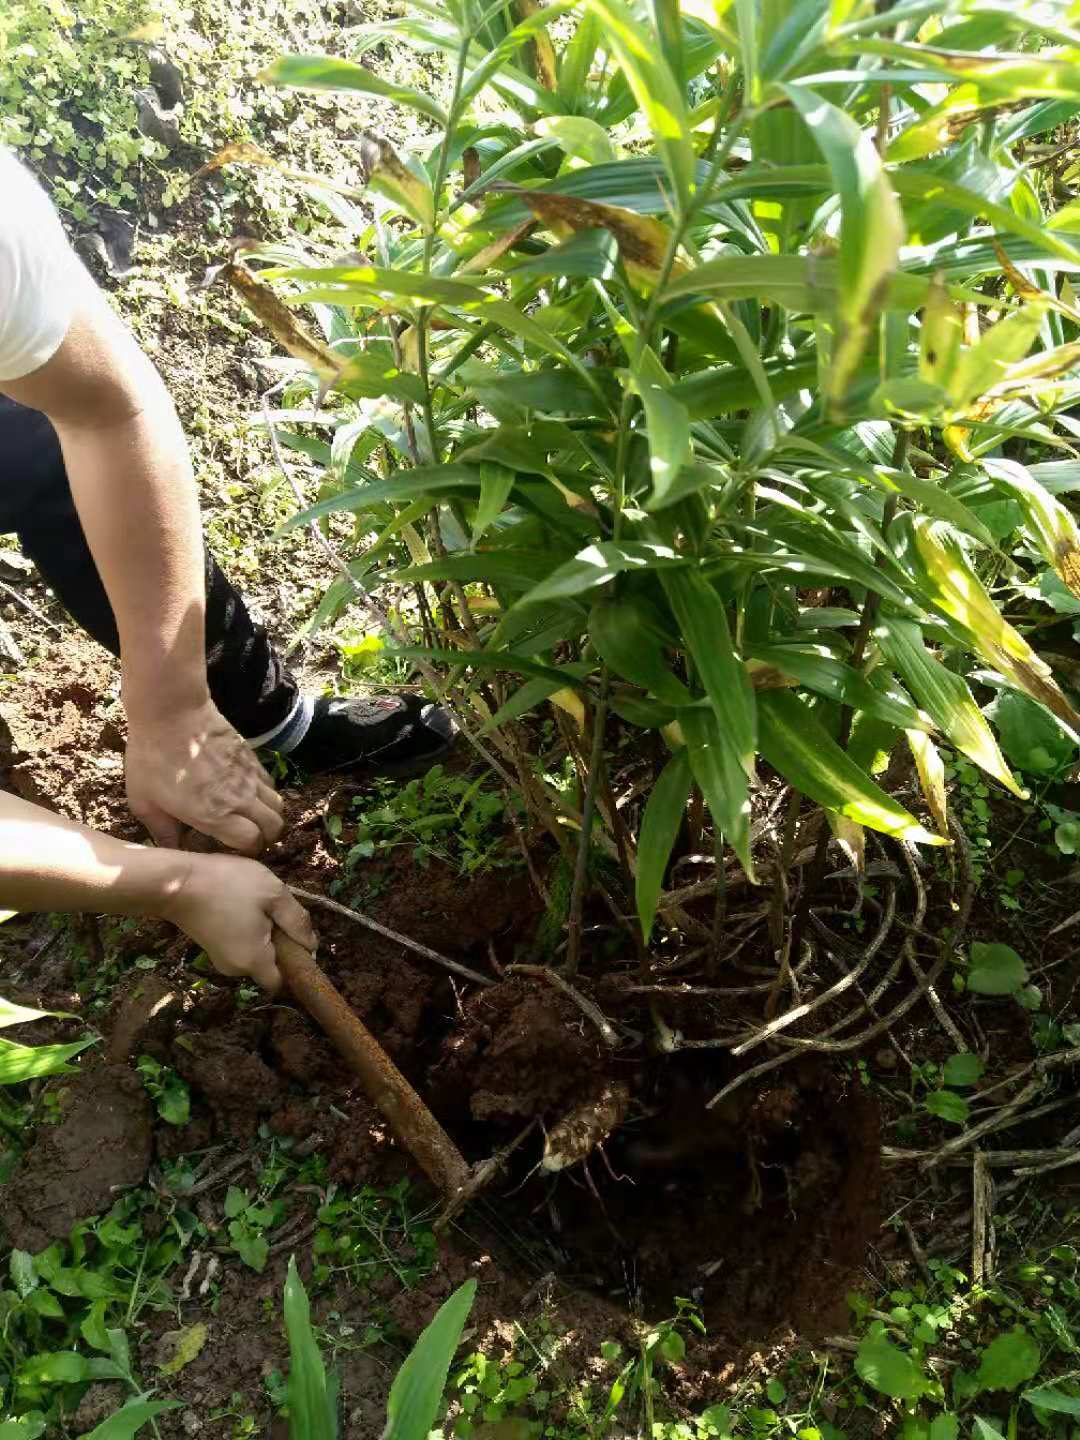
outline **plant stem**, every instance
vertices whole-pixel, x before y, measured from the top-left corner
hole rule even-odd
[[[599,691],[593,716],[593,734],[587,782],[582,809],[582,823],[575,865],[568,920],[566,971],[570,974],[576,974],[580,963],[581,933],[592,825],[596,807],[596,797],[602,764],[609,686],[609,672],[606,664],[601,667]]]

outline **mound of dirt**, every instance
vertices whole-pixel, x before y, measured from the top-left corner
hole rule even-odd
[[[65,1236],[78,1221],[108,1210],[123,1189],[141,1183],[147,1173],[152,1151],[152,1107],[140,1080],[127,1066],[89,1063],[67,1089],[64,1117],[55,1129],[42,1128],[34,1145],[21,1160],[14,1176],[0,1193],[0,1224],[12,1246],[34,1253]]]

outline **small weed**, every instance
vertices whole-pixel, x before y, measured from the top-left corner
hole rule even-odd
[[[413,780],[403,787],[386,780],[375,785],[380,803],[372,806],[367,795],[353,801],[358,813],[355,841],[346,856],[346,866],[350,871],[363,861],[405,845],[411,846],[416,864],[426,866],[436,859],[456,869],[464,877],[484,870],[518,863],[517,855],[507,848],[501,819],[504,809],[503,797],[486,787],[486,779],[446,773],[441,765],[434,766],[424,777]]]
[[[124,1196],[105,1216],[78,1224],[66,1242],[56,1242],[35,1256],[16,1249],[8,1255],[6,1280],[0,1281],[0,1411],[13,1416],[38,1411],[51,1420],[59,1417],[72,1385],[96,1378],[118,1378],[139,1390],[129,1357],[127,1337],[145,1309],[168,1310],[173,1299],[166,1277],[194,1239],[206,1233],[194,1214],[152,1192],[135,1190]]]
[[[374,1275],[390,1269],[405,1288],[414,1288],[434,1267],[437,1247],[434,1232],[427,1223],[418,1220],[408,1206],[409,1186],[405,1180],[391,1190],[380,1193],[366,1186],[354,1193],[341,1193],[332,1185],[317,1213],[318,1226],[313,1245],[314,1262],[312,1284],[322,1287],[336,1277],[347,1276],[353,1284],[368,1283]]]
[[[209,1412],[207,1419],[211,1422],[231,1421],[227,1434],[230,1440],[252,1440],[261,1433],[262,1428],[254,1415],[249,1412],[247,1399],[241,1391],[234,1391],[230,1397],[229,1404]]]
[[[190,1118],[190,1088],[173,1069],[156,1061],[151,1056],[143,1054],[139,1057],[136,1068],[143,1080],[145,1088],[155,1102],[158,1113],[167,1123],[180,1126],[187,1123]]]
[[[266,1265],[270,1248],[267,1233],[279,1224],[285,1213],[285,1201],[279,1198],[262,1204],[255,1200],[245,1191],[234,1185],[228,1188],[224,1203],[224,1213],[228,1222],[228,1233],[232,1247],[247,1266],[261,1274]]]

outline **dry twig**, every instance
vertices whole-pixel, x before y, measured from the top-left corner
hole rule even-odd
[[[606,1044],[614,1048],[620,1043],[617,1031],[596,1004],[583,995],[559,973],[547,967],[530,964],[513,964],[505,968],[509,974],[517,973],[544,979],[568,996],[579,1009],[595,1024]]]
[[[356,910],[332,899],[299,887],[291,886],[290,890],[296,897],[306,902],[329,910],[348,918],[382,936],[460,976],[482,986],[490,986],[495,983],[491,978],[483,975],[398,932],[387,927]]]

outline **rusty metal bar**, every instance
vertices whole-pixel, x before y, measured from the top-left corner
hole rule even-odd
[[[360,1079],[366,1094],[386,1119],[399,1142],[408,1150],[431,1181],[449,1198],[461,1194],[470,1184],[472,1173],[463,1156],[419,1096],[308,952],[277,929],[273,938],[279,967],[292,995],[324,1031],[344,1060]]]

